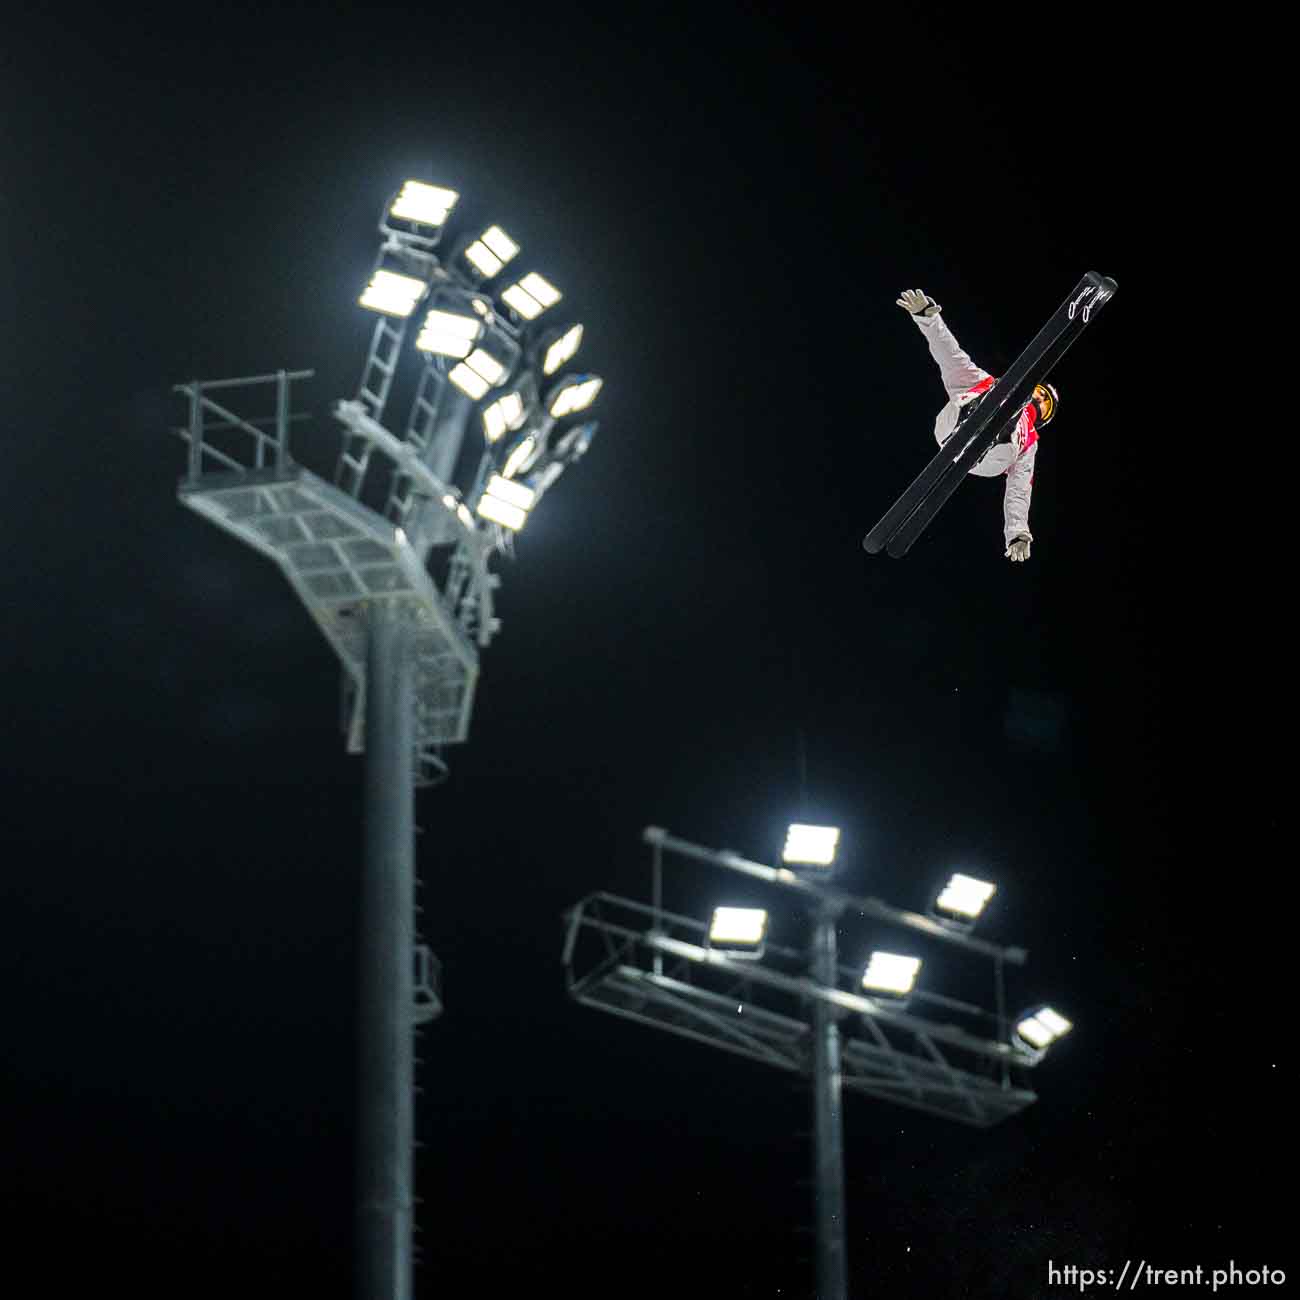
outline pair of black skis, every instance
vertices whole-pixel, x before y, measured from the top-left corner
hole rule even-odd
[[[904,556],[969,471],[1029,403],[1035,385],[1046,380],[1053,367],[1117,288],[1115,280],[1089,271],[1002,378],[975,401],[936,455],[865,538],[863,546],[872,555],[884,550],[892,557]]]

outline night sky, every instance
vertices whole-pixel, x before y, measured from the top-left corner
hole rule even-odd
[[[1077,1028],[1031,1077],[1038,1105],[984,1133],[845,1094],[849,1258],[854,1294],[1052,1297],[1047,1264],[1289,1267],[1295,1253],[1270,1172],[1289,1133],[1281,941],[1261,928],[1281,912],[1280,800],[1244,727],[1278,715],[1267,688],[1278,642],[1252,626],[1279,555],[1237,494],[1241,448],[1184,399],[1211,363],[1195,349],[1195,312],[1172,292],[1217,191],[1198,170],[1197,91],[1117,18],[1082,33],[1018,27],[995,13],[953,28],[930,6],[901,6],[887,22],[759,13],[747,6],[462,14],[427,5],[326,16],[313,6],[125,7],[87,19],[19,17],[0,48],[0,393],[0,610],[0,944],[5,1270],[39,1270],[41,1294],[348,1295],[351,1263],[355,1006],[362,759],[344,753],[333,654],[275,567],[179,504],[181,382],[311,367],[295,458],[329,476],[339,441],[329,404],[355,392],[373,319],[359,307],[382,203],[410,175],[460,190],[463,220],[502,223],[587,328],[580,364],[605,377],[593,450],[548,495],[500,571],[502,632],[485,653],[469,743],[448,751],[450,781],[417,797],[423,934],[444,964],[446,1013],[420,1039],[420,1295],[810,1295],[814,1271],[806,1084],[776,1071],[571,1004],[560,964],[563,910],[596,888],[649,899],[648,824],[770,862],[787,820],[840,824],[844,887],[912,908],[956,864],[1000,885],[982,934],[1031,952],[1010,986],[1012,1007],[1050,1000]],[[1029,563],[1003,558],[1000,480],[970,480],[904,560],[866,556],[860,539],[930,456],[942,389],[922,338],[893,301],[904,287],[928,290],[977,364],[1001,373],[1088,269],[1114,277],[1119,292],[1054,373],[1062,406],[1038,453]],[[685,863],[668,875],[669,902],[701,916],[744,883]],[[842,957],[865,955],[880,932],[845,923]],[[415,368],[409,357],[390,414],[400,429]]]

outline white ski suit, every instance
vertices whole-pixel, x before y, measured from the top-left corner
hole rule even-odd
[[[995,443],[969,472],[982,477],[1008,476],[1004,493],[1004,538],[1007,546],[1016,537],[1032,538],[1028,521],[1038,437],[1036,408],[1030,402],[1020,414],[1010,441]],[[954,430],[961,409],[971,400],[987,390],[995,381],[994,377],[974,364],[961,347],[938,313],[932,316],[913,315],[940,370],[942,380],[949,400],[936,418],[934,429],[937,442],[942,447]]]

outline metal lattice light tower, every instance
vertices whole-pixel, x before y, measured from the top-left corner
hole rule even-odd
[[[590,894],[567,912],[563,956],[568,992],[580,1003],[812,1078],[818,1300],[844,1300],[847,1295],[841,1101],[842,1087],[974,1126],[987,1128],[1035,1102],[1035,1093],[1012,1082],[1011,1068],[1031,1068],[1071,1024],[1045,1006],[1009,1022],[1005,1012],[1004,965],[1025,963],[1026,951],[987,942],[970,932],[993,886],[956,874],[922,915],[837,889],[825,880],[839,835],[833,828],[793,826],[782,859],[796,866],[776,868],[680,840],[659,828],[646,828],[642,838],[654,847],[651,905],[601,892]],[[660,856],[665,852],[736,871],[802,897],[812,910],[812,933],[806,950],[774,945],[767,937],[768,917],[764,909],[718,907],[709,922],[664,910]],[[838,964],[837,925],[856,917],[903,930],[913,946],[925,939],[987,959],[994,965],[992,1009],[915,986],[921,961],[910,953],[874,952],[865,970]]]
[[[408,1300],[412,1293],[415,1030],[442,1011],[439,962],[415,933],[414,790],[444,778],[443,747],[467,739],[481,650],[500,626],[493,612],[493,554],[506,552],[545,490],[587,451],[598,425],[573,420],[590,406],[603,381],[585,373],[558,376],[581,342],[581,326],[550,329],[540,317],[562,297],[535,271],[516,279],[501,274],[519,248],[498,226],[461,240],[444,260],[438,252],[457,193],[411,180],[382,210],[378,261],[360,304],[379,313],[356,397],[333,406],[345,438],[331,483],[290,459],[289,440],[292,384],[311,370],[178,385],[189,402],[187,472],[177,490],[181,502],[277,562],[343,665],[343,724],[349,753],[365,752],[365,828],[361,918],[358,1224],[359,1300]],[[421,307],[425,314],[415,347],[423,363],[405,431],[398,437],[382,421],[411,319]],[[274,386],[275,414],[256,420],[235,414],[224,391]],[[480,450],[463,490],[454,482],[474,417],[482,427]]]

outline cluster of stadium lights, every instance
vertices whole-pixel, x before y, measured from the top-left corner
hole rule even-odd
[[[762,957],[770,919],[765,909],[723,906],[714,909],[708,935],[709,946],[732,956],[756,960]],[[961,931],[969,931],[995,891],[995,885],[955,872],[931,903],[930,914],[941,923]],[[861,979],[862,990],[894,1004],[905,1002],[913,990],[922,964],[919,957],[877,950],[871,954]],[[793,824],[789,828],[781,859],[788,864],[825,871],[832,866],[838,846],[839,828]],[[1041,1006],[1016,1018],[1015,1032],[1022,1041],[1040,1052],[1068,1032],[1072,1024],[1049,1006]]]
[[[431,284],[429,279],[385,266],[383,255],[359,301],[361,306],[391,316],[408,319],[428,296],[431,300],[415,343],[416,349],[453,361],[446,378],[474,402],[482,402],[497,388],[507,389],[480,411],[485,442],[492,449],[507,440],[500,471],[489,476],[476,507],[478,515],[513,531],[522,528],[535,501],[564,468],[587,449],[596,426],[582,425],[562,437],[534,483],[519,482],[517,476],[533,470],[548,449],[548,439],[557,421],[581,413],[592,405],[604,382],[595,375],[567,375],[541,396],[530,365],[511,383],[523,352],[512,331],[501,328],[490,295],[458,282]],[[409,179],[388,210],[389,217],[410,223],[414,232],[407,242],[397,238],[397,250],[417,259],[428,257],[459,197],[458,192]],[[500,274],[519,252],[519,245],[495,224],[464,244],[455,255],[467,280],[478,286]],[[496,294],[527,325],[561,300],[562,293],[537,271],[529,271]],[[529,350],[529,361],[548,378],[572,359],[582,343],[582,325],[544,330]]]

